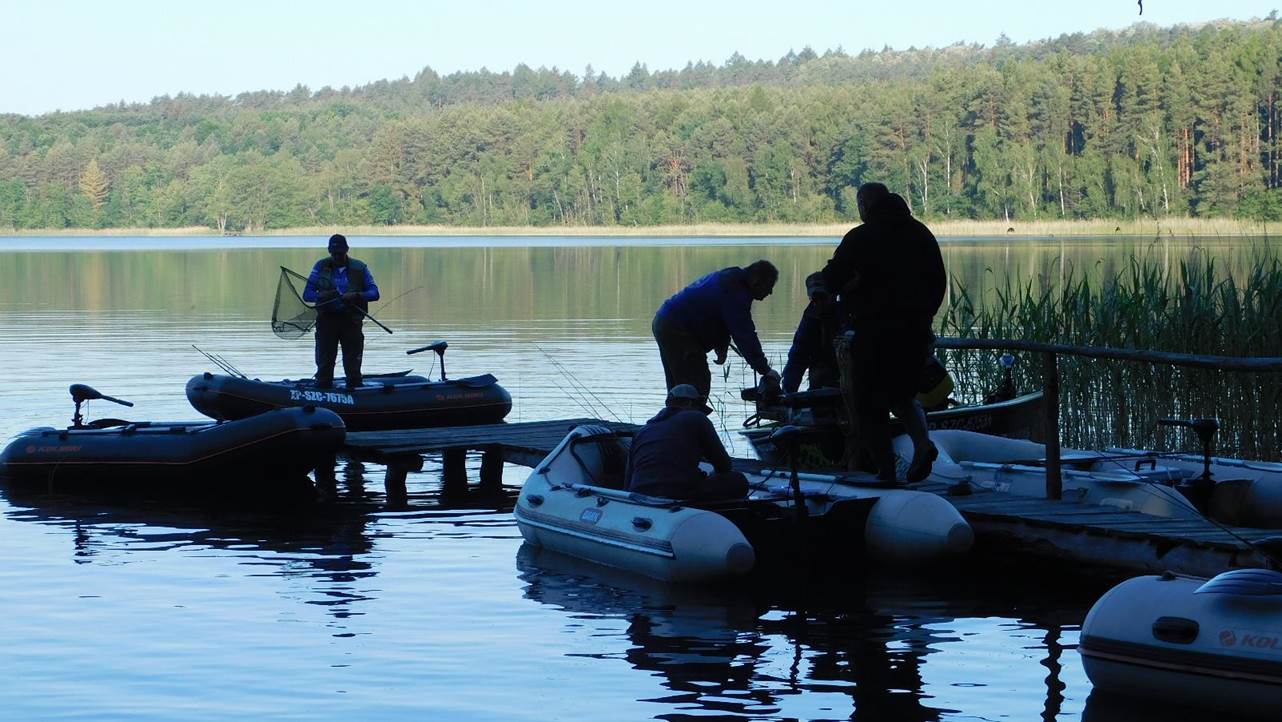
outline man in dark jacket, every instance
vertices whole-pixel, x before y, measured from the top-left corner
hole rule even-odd
[[[754,300],[763,300],[771,294],[778,277],[778,270],[769,261],[759,260],[745,268],[731,267],[705,275],[666,301],[657,312],[652,324],[652,331],[659,348],[667,389],[683,384],[693,385],[705,399],[710,394],[711,376],[707,363],[707,352],[715,351],[715,363],[722,364],[726,361],[729,345],[732,340],[747,363],[758,373],[778,379],[778,373],[772,369],[763,352],[751,315],[751,305]]]
[[[318,312],[315,338],[316,388],[331,388],[338,349],[341,344],[347,388],[352,389],[362,385],[361,367],[364,339],[362,325],[370,302],[380,299],[379,290],[366,264],[347,255],[349,248],[346,238],[340,234],[334,234],[328,241],[329,257],[320,260],[313,267],[303,293],[303,300],[315,304]]]
[[[731,460],[707,415],[712,411],[694,386],[681,384],[670,390],[663,410],[636,433],[631,444],[625,475],[626,490],[653,496],[681,499],[704,499],[743,498],[747,492],[748,482],[742,473],[732,471]],[[711,462],[714,474],[706,477],[698,466],[701,460]]]
[[[859,436],[877,466],[880,479],[895,481],[895,464],[889,436],[889,411],[903,422],[914,444],[914,454],[907,473],[909,482],[926,478],[938,453],[927,434],[924,414],[914,397],[933,344],[932,322],[946,291],[946,276],[938,243],[926,226],[914,219],[904,200],[879,183],[867,183],[860,188],[856,197],[862,224],[847,233],[823,271],[823,294],[841,294],[853,333],[849,361],[854,379],[849,401],[858,423]]]
[[[821,292],[812,296],[796,329],[781,378],[781,390],[786,393],[796,393],[800,388],[802,379],[809,371],[809,390],[838,387],[839,375],[833,344],[839,325],[844,322],[845,310],[841,301]],[[822,287],[822,273],[816,272],[807,277],[806,282],[808,293],[813,289]]]

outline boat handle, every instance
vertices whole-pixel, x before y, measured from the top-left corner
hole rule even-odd
[[[545,499],[540,495],[530,495],[527,499],[528,504],[533,507],[541,506]]]
[[[1189,644],[1196,640],[1199,632],[1199,624],[1194,620],[1178,617],[1163,616],[1158,618],[1152,625],[1152,633],[1155,638],[1161,641],[1178,644]]]
[[[651,519],[643,517],[634,517],[631,524],[640,531],[645,531],[651,528],[653,523]]]
[[[596,504],[598,507],[603,506],[607,504],[609,500],[605,497],[596,497]]]

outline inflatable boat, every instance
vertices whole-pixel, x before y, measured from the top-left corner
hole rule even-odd
[[[670,582],[705,582],[745,574],[758,565],[758,561],[800,535],[819,540],[811,548],[844,558],[862,554],[887,562],[925,562],[968,551],[973,542],[973,530],[950,503],[934,494],[857,485],[871,476],[845,477],[811,474],[792,475],[782,470],[747,476],[752,490],[746,499],[709,502],[687,502],[630,493],[620,488],[627,455],[626,438],[602,427],[577,426],[533,471],[524,485],[514,510],[517,525],[527,543],[598,563]]]
[[[218,420],[242,419],[274,409],[311,405],[328,409],[339,415],[351,431],[471,425],[500,422],[513,407],[510,394],[489,374],[458,379],[445,379],[444,354],[447,342],[439,341],[411,352],[435,350],[441,357],[441,380],[433,381],[406,372],[365,376],[361,386],[349,388],[341,377],[333,388],[319,389],[312,378],[265,381],[240,376],[205,373],[192,377],[186,385],[186,396],[196,411]]]
[[[1165,517],[1186,517],[1203,514],[1223,524],[1261,528],[1282,528],[1282,465],[1122,449],[1096,451],[1061,449],[1062,498]],[[1045,446],[1033,442],[962,431],[943,430],[929,432],[940,453],[928,480],[953,485],[964,483],[987,489],[1024,496],[1044,497],[1046,486]],[[899,464],[905,468],[912,458],[912,443],[905,435],[893,440]]]
[[[1282,573],[1260,569],[1238,569],[1207,580],[1171,575],[1134,577],[1113,588],[1096,602],[1083,623],[1078,650],[1087,675],[1097,689],[1114,694],[1155,699],[1253,718],[1277,719],[1282,706]]]
[[[343,443],[345,432],[342,420],[333,412],[312,406],[283,409],[235,422],[150,422],[103,418],[84,423],[79,408],[84,401],[98,399],[124,403],[77,383],[70,388],[77,407],[71,428],[34,428],[16,436],[0,454],[0,474],[12,481],[108,489],[125,486],[164,485],[178,488],[195,480],[225,481],[229,484],[243,481],[302,476],[335,452]]]
[[[845,434],[832,413],[824,413],[841,405],[839,389],[820,389],[781,396],[769,404],[758,403],[756,414],[748,419],[745,425],[760,424],[739,432],[748,440],[759,459],[770,464],[786,465],[785,454],[771,441],[772,433],[784,423],[800,424],[805,430],[805,438],[801,441],[799,461],[801,468],[810,470],[841,469],[845,464]],[[928,412],[926,418],[929,429],[960,429],[1002,437],[1029,439],[1041,439],[1043,392],[1038,391],[991,403],[959,406]],[[892,419],[892,435],[903,433],[902,423]],[[743,393],[745,400],[754,401],[759,397],[751,389]],[[777,423],[758,424],[763,419],[774,419]]]

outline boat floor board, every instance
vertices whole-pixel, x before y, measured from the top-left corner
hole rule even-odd
[[[1004,541],[1017,540],[1019,546],[1064,559],[1148,572],[1164,569],[1183,573],[1204,574],[1232,566],[1262,566],[1267,562],[1243,542],[1282,536],[1282,530],[1226,528],[1201,518],[1163,518],[1109,506],[1010,495],[976,487],[966,496],[950,496],[948,485],[933,481],[901,487],[934,493],[948,500],[973,524],[981,542],[985,536]],[[459,449],[476,450],[500,448],[506,461],[532,467],[553,450],[574,426],[591,424],[621,431],[636,431],[638,425],[590,418],[576,418],[470,426],[355,432],[347,433],[347,451],[376,459],[415,454],[430,454]],[[734,459],[735,468],[748,474],[777,468],[757,460]],[[852,474],[852,478],[872,480],[870,475]]]

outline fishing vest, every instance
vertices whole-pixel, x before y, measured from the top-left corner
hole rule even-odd
[[[367,266],[362,262],[349,256],[347,262],[347,269],[348,291],[363,292],[366,288],[365,279]],[[321,261],[318,267],[319,271],[318,278],[321,289],[336,289],[336,284],[334,280],[334,263],[332,258],[326,258]],[[368,303],[363,299],[352,303],[344,301],[344,305],[353,305],[358,307],[363,311],[368,312]],[[354,316],[350,309],[344,308],[343,312]]]

